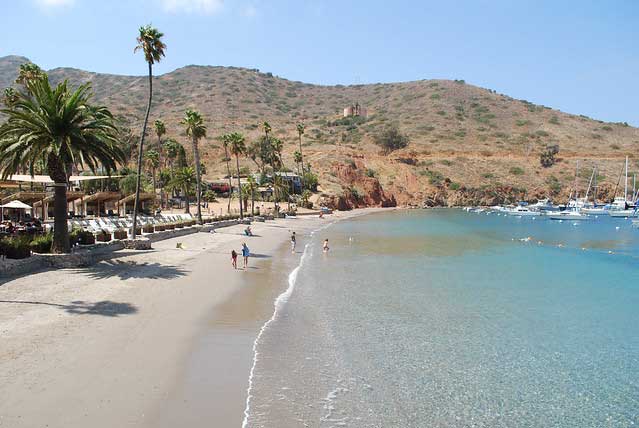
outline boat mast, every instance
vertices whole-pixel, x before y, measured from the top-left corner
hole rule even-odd
[[[597,181],[597,172],[598,168],[597,165],[595,165],[594,170],[595,171],[594,176],[593,198],[593,203],[596,207],[597,193],[597,188],[598,190]]]
[[[577,160],[576,165],[575,180],[574,185],[575,197],[575,201],[577,200],[578,196],[578,190],[577,186],[578,180],[579,162],[579,160]]]
[[[588,197],[593,180],[593,179],[595,176],[596,167],[593,167],[593,172],[589,181],[588,187],[586,192],[584,202],[586,202],[588,201]]]
[[[625,174],[624,193],[624,201],[627,201],[627,197],[628,179],[628,156],[626,156],[625,161]]]

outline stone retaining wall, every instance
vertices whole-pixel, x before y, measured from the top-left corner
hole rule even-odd
[[[151,243],[200,232],[207,233],[216,229],[241,224],[251,224],[251,220],[226,220],[203,225],[198,225],[177,229],[163,231],[150,234],[143,234],[142,239],[135,240],[114,240],[107,243],[96,242],[96,244],[76,246],[71,254],[34,254],[28,258],[17,260],[8,260],[0,261],[0,278],[4,278],[29,274],[49,268],[68,268],[85,267],[104,259],[112,256],[114,251],[120,250],[125,248],[138,250],[151,249]]]

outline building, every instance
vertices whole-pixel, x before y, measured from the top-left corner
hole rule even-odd
[[[354,104],[345,108],[344,109],[343,117],[361,117],[366,118],[367,116],[367,109],[363,107],[358,103]]]

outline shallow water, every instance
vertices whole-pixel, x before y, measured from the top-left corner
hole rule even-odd
[[[289,299],[260,338],[248,426],[255,427],[587,427],[626,427],[639,425],[639,268],[639,232],[622,219],[578,224],[468,213],[452,210],[383,213],[344,221],[314,236]],[[323,255],[320,243],[328,237],[332,250]]]

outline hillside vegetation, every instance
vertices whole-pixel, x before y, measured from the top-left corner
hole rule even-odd
[[[260,137],[259,122],[268,121],[276,135],[285,141],[285,162],[294,170],[293,154],[297,144],[296,123],[305,122],[304,156],[320,176],[320,187],[331,203],[346,206],[378,204],[393,197],[399,204],[436,205],[500,202],[506,200],[552,196],[558,200],[565,199],[574,181],[576,162],[580,160],[579,186],[586,187],[593,165],[598,164],[601,189],[611,194],[617,183],[625,155],[631,156],[631,171],[639,169],[634,155],[639,147],[639,129],[620,123],[606,123],[583,116],[573,115],[454,80],[424,80],[404,83],[322,86],[291,81],[255,70],[231,67],[188,66],[155,78],[152,120],[161,119],[167,123],[167,135],[185,144],[187,139],[179,122],[187,108],[196,108],[205,116],[209,137],[201,142],[203,160],[209,180],[224,175],[223,150],[217,136],[232,131],[242,132],[251,140]],[[140,129],[147,93],[146,78],[93,73],[69,68],[48,70],[53,82],[69,79],[73,84],[91,81],[97,102],[107,105],[135,135]],[[407,147],[388,153],[383,152],[374,140],[392,124],[409,138]],[[0,86],[12,85],[20,64],[29,60],[19,57],[0,57]],[[368,118],[341,118],[343,108],[357,102],[368,110]],[[550,146],[559,146],[553,166],[543,167],[539,155]],[[253,167],[251,160],[244,159],[244,166]]]

